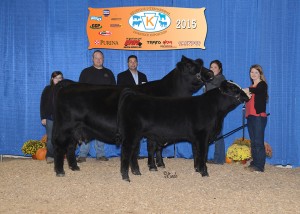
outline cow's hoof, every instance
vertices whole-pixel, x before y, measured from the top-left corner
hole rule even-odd
[[[127,175],[122,175],[122,179],[125,181],[131,182],[130,181],[129,176]]]
[[[163,163],[157,163],[157,167],[164,168],[165,168],[165,164]]]
[[[62,172],[56,172],[56,176],[59,177],[64,177],[65,176],[65,172],[64,171]]]
[[[141,172],[138,170],[132,170],[132,173],[135,175],[141,175]]]
[[[80,168],[77,166],[73,166],[75,167],[71,167],[69,168],[73,171],[80,171]]]
[[[208,177],[209,176],[208,172],[201,172],[202,177]]]
[[[158,171],[158,170],[156,166],[154,167],[150,167],[149,165],[149,171]]]

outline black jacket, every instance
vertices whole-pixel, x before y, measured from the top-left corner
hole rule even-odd
[[[54,105],[53,107],[54,86],[51,86],[49,85],[45,87],[42,93],[40,103],[40,115],[41,119],[48,119],[53,120],[53,111]]]
[[[123,85],[127,86],[132,85],[136,85],[136,84],[133,77],[129,69],[125,71],[118,74],[117,77],[117,85]],[[138,85],[148,82],[147,79],[146,75],[143,73],[138,71]]]
[[[255,94],[254,105],[255,109],[257,114],[259,114],[263,112],[266,112],[267,93],[267,91],[268,87],[265,81],[261,81],[257,84],[256,88],[250,87],[249,90],[251,93]]]

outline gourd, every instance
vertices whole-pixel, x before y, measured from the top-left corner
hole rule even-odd
[[[228,163],[232,163],[232,159],[231,159],[226,156],[225,162]]]
[[[36,153],[35,155],[37,160],[45,160],[46,156],[47,150],[46,148],[39,148]]]

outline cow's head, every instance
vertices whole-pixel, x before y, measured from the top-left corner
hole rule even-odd
[[[184,56],[183,55],[181,60],[177,65],[177,67],[182,69],[184,68],[190,72],[190,74],[195,75],[196,78],[200,81],[204,82],[211,81],[214,77],[214,73],[210,70],[204,67],[203,63],[204,64],[202,59],[198,59],[194,60],[188,58]]]
[[[212,80],[214,77],[214,75],[212,71],[208,69],[203,66],[203,61],[204,60],[200,59],[193,60],[184,56],[182,56],[181,61],[177,63],[177,69],[180,77],[179,80],[182,81],[182,87],[190,87],[190,91],[191,93],[195,93],[197,91],[203,86],[205,82]]]
[[[223,95],[224,94],[228,96],[236,98],[236,100],[240,103],[247,102],[249,101],[249,97],[247,95],[238,84],[234,83],[233,81],[225,80],[221,83],[219,89]]]

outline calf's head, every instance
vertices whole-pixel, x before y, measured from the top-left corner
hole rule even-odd
[[[223,95],[224,94],[228,96],[236,98],[236,100],[240,103],[247,102],[249,101],[249,97],[247,95],[242,89],[239,85],[231,81],[225,80],[221,83],[219,89]]]

